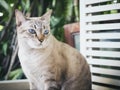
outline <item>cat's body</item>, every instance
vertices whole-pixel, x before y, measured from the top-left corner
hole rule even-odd
[[[25,74],[30,82],[30,87],[31,89],[40,90],[91,90],[91,75],[88,64],[87,63],[83,56],[76,50],[68,45],[58,41],[50,33],[50,32],[46,34],[45,32],[47,32],[46,29],[50,30],[49,23],[50,13],[49,12],[41,18],[40,19],[36,18],[28,20],[25,20],[24,16],[20,17],[17,16],[22,15],[20,11],[16,11],[16,19],[18,27],[17,28],[18,38],[19,52],[18,54],[20,59],[21,65]],[[26,32],[28,29],[32,29],[36,29],[36,37],[34,34],[32,30],[28,30],[31,32]],[[46,17],[48,21],[43,21]],[[46,35],[42,36],[43,32],[45,34]],[[42,34],[40,34],[39,30],[40,30]],[[30,35],[31,33],[33,34],[31,35]],[[43,27],[42,29],[40,28]],[[39,33],[40,35],[37,34]],[[38,37],[37,39],[35,38]],[[33,41],[30,40],[32,39]],[[33,46],[32,44],[33,42]]]

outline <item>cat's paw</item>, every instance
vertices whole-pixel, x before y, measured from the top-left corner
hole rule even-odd
[[[59,85],[55,82],[50,82],[52,83],[47,84],[45,88],[47,88],[44,90],[61,90],[61,86]]]
[[[59,88],[53,87],[49,87],[48,90],[62,90]]]
[[[30,82],[29,84],[30,86],[30,90],[37,90],[37,87],[35,87],[34,83]]]

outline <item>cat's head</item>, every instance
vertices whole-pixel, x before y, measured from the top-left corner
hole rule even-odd
[[[50,33],[50,18],[52,11],[50,10],[42,16],[40,17],[25,18],[21,11],[17,10],[15,12],[16,22],[17,28],[18,42],[20,41],[18,40],[23,41],[19,43],[25,43],[29,46],[31,47],[29,48],[41,48],[46,47],[49,40],[48,37],[49,39]]]

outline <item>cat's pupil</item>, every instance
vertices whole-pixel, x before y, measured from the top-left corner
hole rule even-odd
[[[45,30],[44,33],[46,36],[49,32],[49,30]]]
[[[34,29],[28,29],[28,31],[32,34],[36,34],[36,33]]]

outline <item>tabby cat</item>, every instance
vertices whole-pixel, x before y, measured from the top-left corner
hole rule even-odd
[[[19,51],[18,53],[21,65],[24,72],[29,81],[31,90],[91,90],[91,75],[90,71],[89,66],[84,57],[75,49],[68,45],[57,40],[50,32],[50,18],[52,11],[50,10],[42,16],[40,17],[35,17],[25,18],[21,11],[17,10],[16,9],[15,13],[17,28],[17,35],[18,39]]]

